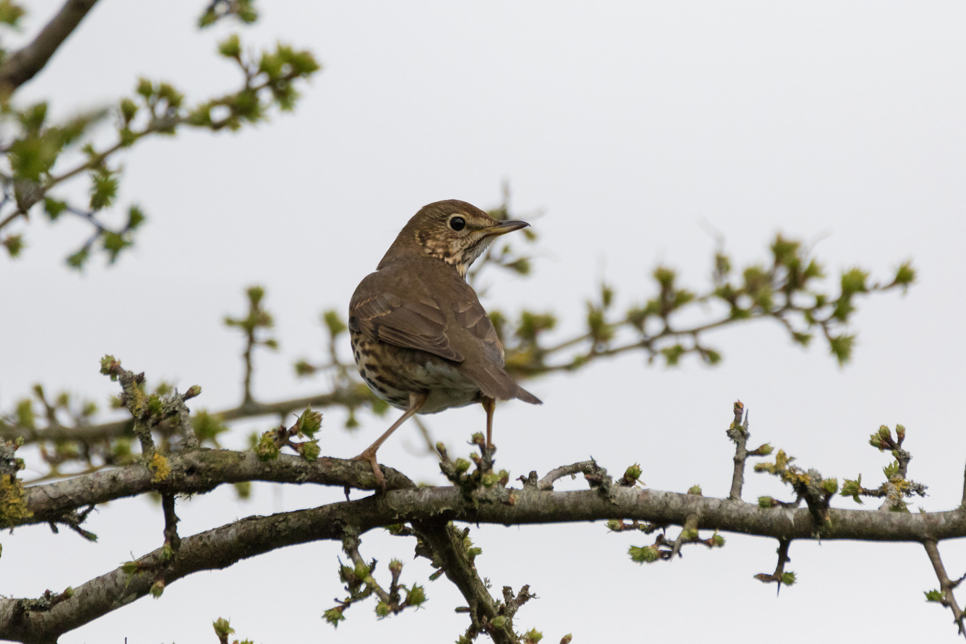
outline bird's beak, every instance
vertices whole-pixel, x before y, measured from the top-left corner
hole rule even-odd
[[[524,221],[516,220],[499,221],[496,225],[483,229],[484,234],[487,236],[498,236],[524,228],[529,226],[530,224]]]

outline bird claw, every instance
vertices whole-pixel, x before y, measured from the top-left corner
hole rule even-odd
[[[367,461],[371,466],[376,482],[383,493],[387,492],[387,482],[379,464],[376,459],[374,452],[370,454],[367,450],[350,460],[356,461]]]

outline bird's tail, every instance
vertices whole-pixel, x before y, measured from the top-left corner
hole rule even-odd
[[[516,398],[532,404],[542,404],[542,401],[519,385],[500,367],[492,363],[474,367],[468,367],[464,362],[460,369],[478,385],[485,396],[496,399],[507,400]]]
[[[542,401],[538,398],[517,384],[516,389],[514,393],[514,397],[528,403],[533,404],[542,404]]]

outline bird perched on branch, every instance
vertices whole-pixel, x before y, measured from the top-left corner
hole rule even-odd
[[[536,405],[542,402],[517,384],[504,370],[504,349],[492,324],[472,287],[465,280],[468,268],[496,237],[529,226],[525,221],[500,221],[464,201],[449,200],[432,203],[419,210],[405,225],[373,273],[363,279],[352,296],[349,309],[349,326],[353,355],[362,378],[378,397],[405,412],[388,430],[356,458],[370,463],[379,485],[385,489],[385,480],[375,457],[379,446],[402,424],[416,413],[431,413],[480,402],[487,413],[486,448],[492,448],[492,425],[495,400],[519,399]]]

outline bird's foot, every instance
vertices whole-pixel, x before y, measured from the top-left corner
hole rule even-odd
[[[383,493],[387,492],[387,483],[384,475],[376,459],[376,452],[368,450],[368,449],[350,460],[357,461],[367,461],[371,466],[376,482]]]

